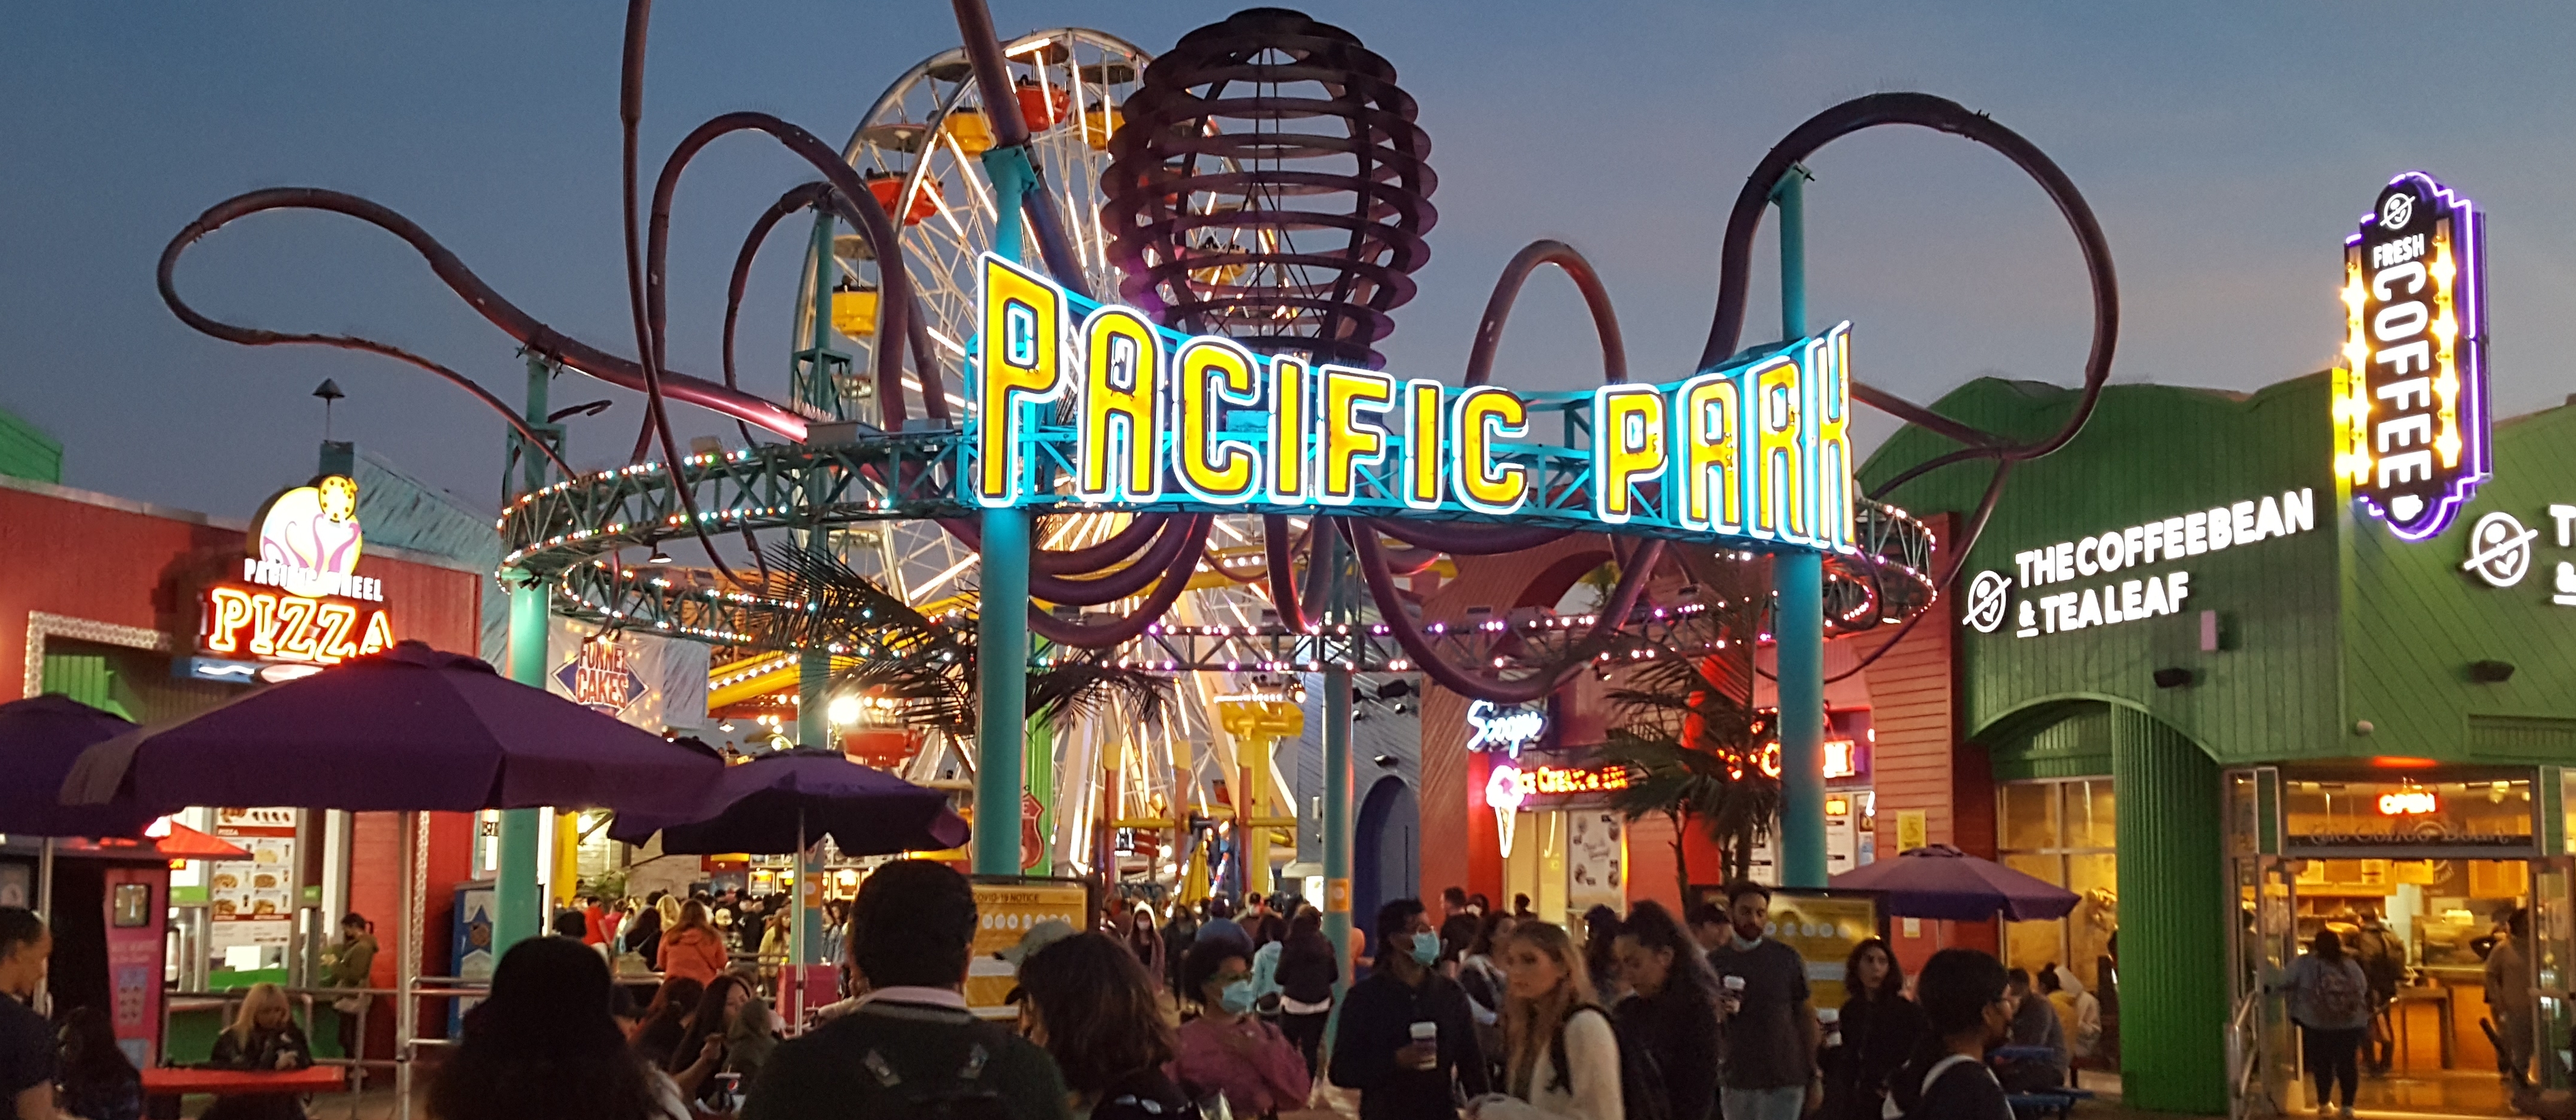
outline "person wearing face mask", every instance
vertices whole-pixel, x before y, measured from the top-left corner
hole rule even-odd
[[[1165,943],[1155,924],[1155,915],[1150,905],[1139,902],[1132,914],[1129,927],[1124,933],[1124,941],[1159,989],[1168,973]]]
[[[1437,932],[1418,899],[1398,899],[1382,906],[1373,925],[1377,949],[1374,971],[1347,992],[1331,1051],[1329,1074],[1334,1085],[1359,1090],[1359,1120],[1425,1120],[1456,1116],[1461,1091],[1469,1098],[1483,1097],[1490,1087],[1464,990],[1434,970],[1441,948]]]
[[[1927,1027],[1914,1057],[1888,1077],[1889,1110],[1882,1115],[1911,1120],[2010,1120],[2014,1116],[2001,1085],[1982,1059],[1987,1048],[2006,1039],[2014,1008],[2004,966],[1992,956],[1976,950],[1954,948],[1935,953],[1920,972],[1915,986]]]
[[[1198,1002],[1199,1014],[1178,1028],[1174,1075],[1194,1100],[1222,1093],[1236,1117],[1273,1116],[1283,1110],[1303,1108],[1312,1082],[1299,1050],[1276,1028],[1252,1014],[1258,996],[1250,962],[1235,946],[1219,940],[1198,946],[1183,963],[1181,973],[1185,996]]]

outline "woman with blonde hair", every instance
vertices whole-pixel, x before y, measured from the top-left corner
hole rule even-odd
[[[234,1021],[214,1040],[209,1065],[221,1068],[267,1071],[304,1069],[313,1065],[309,1040],[294,1021],[287,996],[275,983],[259,983],[249,988]],[[204,1115],[221,1120],[302,1120],[305,1115],[299,1098],[292,1095],[222,1096]]]
[[[725,938],[711,923],[706,905],[694,899],[680,906],[665,898],[662,906],[677,910],[676,918],[667,918],[659,952],[658,969],[667,977],[678,977],[696,980],[702,984],[710,984],[727,969],[730,960]]]
[[[1609,1014],[1597,1005],[1583,953],[1560,926],[1529,920],[1518,924],[1500,950],[1505,977],[1506,1094],[1491,1094],[1469,1103],[1473,1120],[1529,1120],[1536,1117],[1574,1117],[1583,1120],[1620,1120],[1624,1115],[1619,1042]]]

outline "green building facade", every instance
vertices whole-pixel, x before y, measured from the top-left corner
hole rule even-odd
[[[2560,767],[2576,760],[2576,406],[2495,423],[2491,475],[2447,530],[2422,542],[2401,541],[2337,490],[2331,439],[2332,374],[2319,372],[2246,394],[2150,385],[2111,385],[2081,434],[2057,454],[2018,467],[1947,594],[1958,596],[1960,746],[1983,754],[1998,789],[1998,850],[2015,866],[2062,868],[2061,884],[2100,896],[2086,930],[2006,930],[2007,956],[2100,955],[2118,977],[2113,1045],[2130,1108],[2204,1114],[2227,1112],[2231,1092],[2270,1092],[2281,1107],[2304,1105],[2284,1009],[2260,989],[2321,928],[2350,935],[2365,914],[2382,914],[2408,947],[2411,983],[2399,1015],[2422,1009],[2427,1024],[2397,1063],[2413,1111],[2474,1111],[2496,1082],[2469,945],[2497,909],[2523,904],[2540,916],[2538,1008],[2554,1010],[2565,958],[2567,833]],[[1935,410],[1988,430],[2034,439],[2059,429],[2080,396],[2060,387],[1985,378],[1949,394]],[[1972,462],[1911,478],[1886,497],[1917,514],[1974,511],[1993,468]],[[1888,441],[1860,471],[1868,488],[1957,445],[1911,426]],[[2230,1046],[2258,1061],[2241,1085],[2230,1086]],[[2563,1067],[2543,1054],[2532,1075],[2564,1084]],[[2458,1036],[2434,1050],[2433,1009]]]

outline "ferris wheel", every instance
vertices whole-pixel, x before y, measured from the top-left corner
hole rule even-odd
[[[995,142],[979,84],[964,48],[935,55],[902,74],[870,107],[843,152],[897,225],[917,310],[952,415],[963,411],[966,344],[974,333],[979,256],[996,245],[995,191],[980,158]],[[1136,92],[1151,55],[1118,37],[1089,29],[1061,28],[1030,33],[1005,44],[1003,52],[1031,138],[1030,154],[1092,293],[1113,299],[1121,284],[1103,219],[1102,179],[1125,101]],[[1190,775],[1215,761],[1215,698],[1223,689],[1201,675],[1180,682],[1176,703],[1155,728],[1065,728],[1069,751],[1094,764],[1100,751],[1132,749],[1140,766],[1127,767],[1129,804],[1169,806],[1185,798]],[[889,522],[835,531],[834,546],[846,561],[917,607],[935,607],[977,584],[977,552],[934,522]],[[863,237],[846,233],[832,239],[829,264],[809,245],[793,318],[796,346],[812,340],[817,306],[828,307],[835,346],[853,355],[850,370],[872,369],[881,287],[879,265]],[[1268,604],[1244,582],[1211,573],[1195,583],[1177,607],[1176,621],[1252,625]],[[1123,527],[1128,514],[1104,513],[1060,518],[1043,530],[1040,547],[1065,550],[1097,542]],[[853,374],[834,387],[848,419],[882,425],[884,416],[871,379]],[[1258,553],[1258,518],[1223,518],[1209,546],[1220,553]],[[916,760],[916,776],[937,776],[934,751]],[[815,286],[829,277],[830,299],[817,301]],[[915,375],[906,374],[907,392],[923,392]],[[1097,769],[1068,763],[1068,774]]]
[[[967,52],[959,47],[934,56],[903,73],[870,107],[843,152],[897,224],[919,313],[952,410],[961,411],[966,344],[974,332],[977,260],[997,242],[994,191],[980,158],[995,142]],[[1031,135],[1031,159],[1060,214],[1092,291],[1115,291],[1116,281],[1099,218],[1101,173],[1109,164],[1108,144],[1121,120],[1118,107],[1134,90],[1151,56],[1128,42],[1097,31],[1065,28],[1030,33],[1006,44],[1004,52]],[[976,552],[934,523],[894,523],[853,534],[849,557],[916,605],[932,604],[972,584]],[[865,238],[846,233],[834,240],[828,268],[809,247],[794,318],[797,346],[812,338],[818,279],[832,277],[831,328],[856,356],[849,369],[868,370],[875,350],[880,277]],[[873,383],[852,376],[837,388],[853,420],[883,422]],[[919,382],[907,374],[906,390],[920,393]]]

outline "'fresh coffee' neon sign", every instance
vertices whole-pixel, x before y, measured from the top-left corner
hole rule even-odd
[[[2419,171],[2392,179],[2346,244],[2343,300],[2347,309],[2347,340],[2335,384],[2336,471],[2365,509],[2405,540],[2423,540],[2442,532],[2489,472],[2487,381],[2484,360],[2483,221],[2472,203]]]

